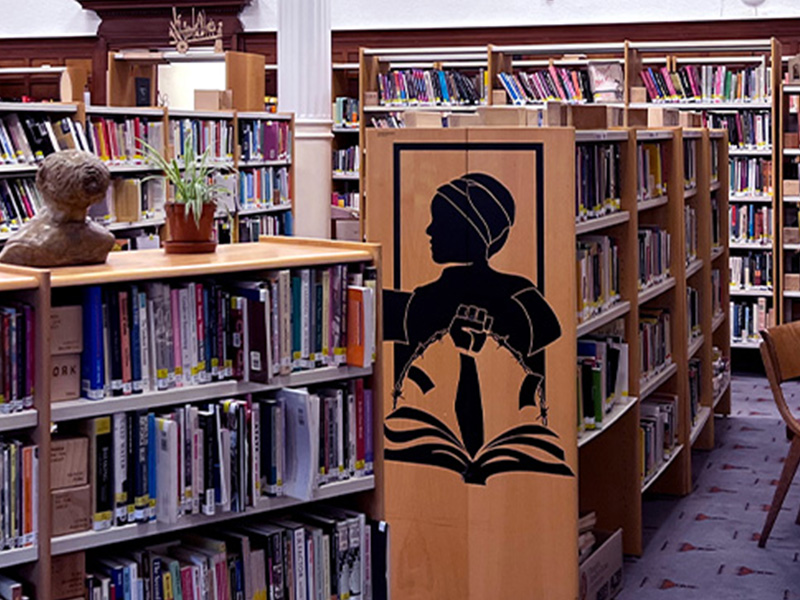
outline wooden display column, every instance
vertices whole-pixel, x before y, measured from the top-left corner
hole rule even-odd
[[[570,129],[474,129],[368,131],[367,240],[382,243],[384,276],[385,515],[392,529],[391,566],[393,596],[407,600],[510,598],[564,599],[578,597],[575,288],[574,271],[574,132]],[[542,381],[545,402],[536,387]]]

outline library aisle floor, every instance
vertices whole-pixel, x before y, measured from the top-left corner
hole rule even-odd
[[[732,410],[730,418],[716,420],[716,448],[710,452],[694,451],[692,472],[698,474],[693,484],[693,493],[685,498],[656,497],[644,503],[645,551],[640,559],[626,558],[625,585],[618,600],[645,600],[669,598],[684,600],[800,600],[800,528],[794,521],[800,502],[800,478],[795,478],[765,549],[758,548],[757,543],[789,445],[766,378],[753,376],[734,376],[732,382]],[[800,414],[800,382],[783,384],[787,400],[795,414]]]

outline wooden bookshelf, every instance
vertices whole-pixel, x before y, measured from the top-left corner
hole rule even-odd
[[[35,338],[27,341],[34,344],[35,367],[33,408],[0,415],[0,426],[5,436],[24,440],[38,447],[38,473],[33,485],[37,493],[38,507],[49,507],[50,497],[50,477],[48,457],[50,452],[50,373],[48,368],[50,357],[50,335],[49,272],[8,265],[0,265],[0,303],[21,301],[31,305],[35,312],[34,318]],[[29,589],[38,596],[48,597],[51,577],[48,558],[50,551],[50,511],[39,509],[37,513],[37,536],[35,545],[0,551],[0,568],[11,568],[30,584]]]
[[[347,195],[355,194],[358,201],[353,203],[334,207],[346,209],[342,211],[332,211],[332,220],[331,227],[332,237],[345,239],[344,226],[341,233],[337,233],[337,222],[342,221],[358,221],[359,217],[361,193],[361,180],[359,170],[349,171],[338,171],[334,169],[332,173],[333,193]],[[332,68],[332,102],[335,112],[335,105],[337,98],[350,98],[357,101],[359,97],[358,84],[359,63],[333,63]],[[333,152],[355,147],[359,160],[363,165],[363,155],[360,151],[360,120],[362,112],[358,109],[356,122],[346,118],[342,123],[337,123],[333,113],[334,121],[332,129],[333,137]],[[360,239],[361,232],[359,223],[357,235]]]
[[[574,131],[567,129],[453,128],[433,130],[419,129],[372,130],[367,133],[367,195],[370,200],[366,239],[382,243],[385,278],[384,298],[388,307],[390,290],[418,294],[467,266],[446,266],[436,257],[441,239],[432,224],[433,255],[426,230],[431,223],[431,203],[439,187],[470,172],[486,173],[502,184],[514,200],[515,214],[507,243],[491,260],[491,271],[539,286],[561,325],[560,339],[544,350],[546,392],[549,403],[547,427],[558,433],[554,443],[564,450],[564,460],[576,474],[578,466],[575,395],[575,291],[573,235],[542,238],[544,231],[575,232],[573,205],[563,199],[574,194]],[[392,545],[392,570],[425,568],[441,575],[432,579],[394,578],[394,594],[424,598],[485,596],[559,598],[577,596],[577,539],[573,534],[577,523],[578,485],[575,477],[514,471],[491,477],[483,484],[468,483],[465,473],[389,459],[386,464],[385,515],[392,525],[394,538],[407,541]],[[480,378],[488,441],[514,424],[531,423],[541,406],[519,408],[519,364],[502,352],[479,350]],[[425,396],[407,379],[396,407],[419,406],[450,423],[459,374],[451,361],[459,356],[448,336],[413,363],[427,372],[436,386]],[[464,302],[485,304],[491,297],[503,302],[505,291],[476,279],[466,290],[441,291],[441,300],[460,292]],[[388,393],[396,383],[393,358],[400,359],[403,343],[386,344],[384,388]],[[537,191],[532,166],[545,157],[543,191]],[[403,320],[397,310],[384,324],[395,340]],[[497,333],[503,330],[503,320],[512,315],[493,313]],[[399,165],[393,157],[401,146],[403,155]],[[490,554],[496,559],[490,567],[483,558]],[[540,314],[535,330],[545,325]],[[495,342],[486,340],[486,348],[495,348]],[[387,428],[397,422],[389,417]],[[503,151],[518,145],[518,151]],[[387,413],[395,408],[388,402]]]
[[[367,512],[373,517],[382,518],[384,477],[382,444],[381,343],[374,368],[328,367],[293,373],[266,385],[235,381],[228,381],[96,401],[76,400],[50,403],[50,308],[54,297],[72,294],[88,285],[212,276],[234,277],[240,275],[251,279],[273,269],[319,266],[344,263],[366,263],[380,268],[380,248],[376,245],[294,238],[263,237],[257,243],[220,246],[215,253],[198,255],[167,255],[158,250],[111,254],[104,265],[37,270],[0,264],[0,293],[5,301],[20,300],[33,304],[36,312],[36,367],[34,409],[16,413],[0,414],[0,431],[26,437],[39,448],[38,490],[38,546],[0,551],[0,568],[13,568],[15,577],[27,582],[38,599],[51,600],[51,557],[68,553],[107,547],[111,549],[116,544],[301,506],[306,502],[288,497],[264,498],[243,512],[224,512],[213,515],[185,515],[175,524],[156,522],[115,526],[103,531],[89,531],[53,537],[50,519],[50,454],[51,424],[140,409],[153,409],[272,390],[282,387],[314,385],[364,377],[373,391],[373,424],[375,451],[374,475],[320,485],[314,492],[311,501],[336,501]],[[378,341],[382,333],[381,319],[378,315]],[[379,297],[377,314],[381,316]]]

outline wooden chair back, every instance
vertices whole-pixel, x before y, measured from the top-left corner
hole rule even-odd
[[[800,436],[800,423],[791,412],[783,395],[781,384],[786,381],[800,377],[800,322],[794,322],[774,327],[761,331],[763,342],[760,347],[760,351],[776,404],[785,422],[795,435]]]

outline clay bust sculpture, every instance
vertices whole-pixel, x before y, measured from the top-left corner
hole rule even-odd
[[[35,181],[45,204],[38,214],[10,237],[0,255],[0,262],[36,267],[48,267],[104,263],[115,242],[114,236],[101,225],[87,220],[87,209],[104,198],[110,182],[110,172],[99,159],[84,151],[66,150],[49,155],[40,166]]]

